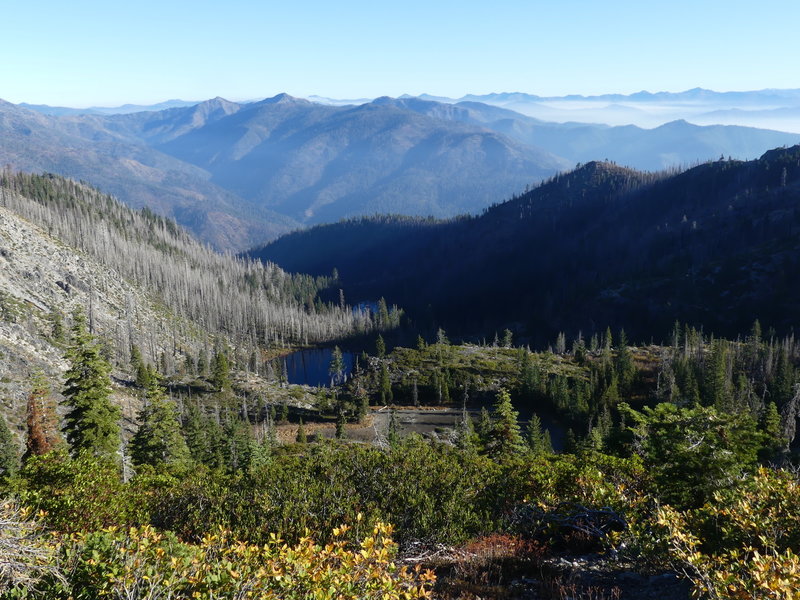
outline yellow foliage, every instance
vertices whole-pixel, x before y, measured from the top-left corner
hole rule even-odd
[[[725,506],[722,496],[716,495],[714,504],[694,512],[678,512],[667,506],[659,508],[656,523],[665,530],[672,556],[677,566],[693,581],[695,596],[717,600],[800,600],[800,558],[791,547],[800,528],[800,514],[796,502],[800,486],[794,478],[785,473],[761,469],[749,488],[735,501]],[[702,540],[692,532],[691,524],[702,516],[713,518],[716,525],[718,540],[713,544]]]
[[[264,546],[251,545],[234,540],[226,530],[204,538],[199,545],[183,544],[158,532],[151,527],[133,528],[124,533],[110,531],[88,534],[78,543],[82,548],[76,556],[76,571],[82,572],[81,585],[99,597],[128,597],[135,592],[137,598],[177,597],[207,600],[222,598],[301,600],[412,600],[429,598],[435,577],[431,572],[397,566],[392,560],[396,548],[391,538],[392,526],[379,523],[358,548],[352,550],[344,540],[338,540],[322,546],[307,535],[291,547],[275,536]]]

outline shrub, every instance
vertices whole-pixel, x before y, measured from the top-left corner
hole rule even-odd
[[[800,587],[800,557],[795,552],[800,534],[800,507],[796,504],[800,486],[795,478],[786,472],[763,469],[734,495],[729,492],[715,494],[713,502],[696,511],[679,512],[669,507],[661,507],[658,512],[658,525],[662,528],[676,566],[693,581],[696,592],[714,600],[736,600],[754,598],[794,600]]]
[[[380,523],[354,548],[343,540],[348,528],[336,528],[333,542],[322,547],[307,535],[291,546],[274,534],[267,544],[258,546],[237,541],[225,530],[205,537],[198,545],[180,543],[174,535],[161,533],[148,526],[123,530],[113,528],[74,537],[62,549],[72,575],[67,588],[55,586],[47,597],[55,597],[66,592],[76,600],[93,598],[136,598],[142,600],[161,598],[195,598],[199,600],[252,598],[283,600],[355,600],[359,599],[406,600],[428,598],[435,578],[431,573],[397,566],[393,560],[396,548],[391,539],[392,527]]]

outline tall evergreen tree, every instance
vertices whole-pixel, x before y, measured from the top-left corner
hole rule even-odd
[[[229,419],[225,424],[223,429],[224,435],[223,454],[225,466],[230,473],[234,473],[247,470],[250,465],[251,455],[254,444],[252,430],[250,424],[236,416]]]
[[[336,384],[340,383],[343,377],[345,366],[343,355],[338,345],[332,349],[331,359],[328,370],[331,377],[331,383]]]
[[[711,352],[707,362],[705,375],[706,395],[707,405],[714,406],[718,411],[729,412],[732,395],[732,384],[728,372],[728,347],[726,342],[722,339],[713,341]]]
[[[620,330],[619,343],[615,363],[615,368],[620,386],[623,390],[627,390],[633,379],[635,372],[635,368],[632,355],[628,343],[627,336],[623,328]]]
[[[486,407],[482,407],[479,416],[477,424],[475,428],[478,439],[481,445],[484,449],[488,447],[491,439],[492,427],[492,422],[490,414]]]
[[[296,442],[303,444],[307,443],[307,437],[302,418],[299,421],[298,429],[296,435]]]
[[[472,419],[467,410],[466,405],[462,405],[462,413],[455,425],[454,432],[454,445],[464,451],[471,452],[475,451],[480,443],[480,439],[475,429]]]
[[[534,455],[548,454],[553,452],[549,431],[545,432],[542,426],[541,419],[534,412],[528,425],[526,440],[529,448]]]
[[[228,359],[227,352],[223,349],[217,349],[212,362],[212,385],[220,392],[229,392],[232,387],[230,376],[230,364]]]
[[[66,355],[70,363],[63,393],[70,410],[66,416],[64,431],[72,452],[76,454],[87,452],[99,456],[113,457],[120,448],[120,408],[112,404],[110,400],[111,389],[109,376],[111,368],[106,359],[102,356],[100,347],[95,338],[86,330],[86,320],[82,313],[75,313],[72,331],[72,341]]]
[[[394,447],[398,445],[400,440],[399,423],[397,417],[396,412],[393,408],[390,413],[387,430],[387,441],[390,446]]]
[[[138,430],[131,440],[131,456],[136,464],[146,464],[153,465],[186,463],[191,455],[180,426],[179,414],[174,402],[167,398],[158,380],[158,376],[153,373],[146,391],[145,406],[139,414],[140,425]]]
[[[510,396],[507,390],[501,388],[498,392],[493,412],[493,420],[489,446],[490,453],[496,460],[523,453],[526,446],[521,434],[518,419],[518,413],[513,407]]]
[[[199,463],[203,463],[207,460],[209,452],[208,434],[205,424],[205,420],[200,408],[196,402],[190,402],[187,406],[184,420],[182,428],[184,437],[191,459]]]

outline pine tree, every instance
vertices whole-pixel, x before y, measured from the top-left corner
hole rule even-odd
[[[281,405],[280,412],[277,418],[277,423],[288,423],[289,417],[289,411],[288,404],[285,400]]]
[[[470,452],[474,452],[480,443],[480,438],[476,431],[472,420],[466,408],[466,405],[462,405],[462,413],[454,428],[454,445],[463,451]]]
[[[396,412],[393,408],[390,413],[387,430],[387,441],[392,448],[398,445],[400,440],[399,423],[397,417]]]
[[[203,463],[207,460],[209,452],[208,434],[205,425],[205,420],[200,408],[196,402],[190,402],[187,406],[185,419],[182,428],[184,437],[191,459],[199,463]]]
[[[55,400],[52,396],[48,385],[44,378],[43,374],[39,372],[34,376],[31,391],[28,397],[26,422],[28,430],[24,460],[32,456],[38,456],[46,454],[57,448],[63,441],[58,428],[58,420],[56,412]]]
[[[223,429],[223,441],[222,448],[224,464],[229,473],[234,473],[247,470],[250,466],[251,454],[254,442],[251,427],[248,423],[236,416],[228,420]]]
[[[336,439],[344,439],[346,436],[346,427],[345,429],[346,421],[344,411],[340,409],[337,414],[337,418],[335,428],[335,435]]]
[[[762,449],[759,453],[759,458],[764,462],[775,459],[780,453],[788,449],[787,439],[783,437],[781,425],[781,419],[776,406],[775,402],[768,402],[760,421],[760,428],[764,435],[764,444]]]
[[[139,373],[139,370],[144,364],[143,358],[140,350],[137,345],[131,344],[130,349],[130,366],[131,372],[135,375]],[[141,385],[138,382],[137,380],[137,385]]]
[[[565,435],[564,452],[570,454],[575,454],[579,451],[577,436],[572,428],[568,428]]]
[[[482,407],[479,416],[478,422],[475,428],[480,443],[483,448],[485,448],[489,445],[492,431],[492,422],[491,417],[486,407]]]
[[[20,464],[17,446],[4,418],[0,415],[0,480],[11,477],[17,473]]]
[[[337,384],[341,381],[345,369],[345,365],[342,353],[338,346],[334,346],[332,353],[328,371],[331,376],[331,384]]]
[[[296,435],[296,442],[303,444],[307,443],[307,437],[302,418],[299,421],[298,429]]]
[[[620,338],[615,363],[615,368],[620,386],[623,390],[627,391],[633,379],[635,372],[635,368],[625,331],[621,328],[620,333]]]
[[[386,364],[382,362],[380,369],[380,380],[379,384],[380,396],[380,400],[381,404],[386,405],[392,403],[393,399],[393,394],[391,382]]]
[[[63,324],[63,315],[59,310],[54,308],[47,316],[46,318],[51,327],[50,338],[57,344],[62,344],[65,340],[65,334]]]
[[[215,353],[212,363],[212,377],[211,381],[216,390],[220,392],[230,392],[232,386],[230,376],[230,365],[227,354],[223,349],[218,349]]]
[[[136,464],[148,464],[154,466],[164,464],[179,464],[186,463],[190,457],[190,452],[181,429],[178,412],[174,402],[167,399],[163,389],[160,384],[157,376],[152,376],[146,391],[145,406],[139,414],[140,426],[130,443],[131,447],[131,456]]]
[[[363,422],[369,412],[369,396],[365,388],[358,382],[356,382],[353,394],[355,405],[355,414],[356,418],[359,422]]]
[[[732,386],[728,375],[727,364],[728,349],[727,344],[724,340],[715,340],[712,345],[711,354],[707,363],[705,376],[707,404],[714,406],[718,411],[729,413],[732,394]]]
[[[497,459],[503,459],[524,452],[525,444],[521,435],[518,420],[518,413],[513,407],[510,396],[507,390],[501,388],[498,392],[493,412],[492,426],[489,447],[490,454]]]
[[[384,358],[386,353],[386,347],[384,339],[382,335],[378,334],[375,345],[376,347],[376,356],[379,358]]]
[[[549,434],[549,431],[545,432],[542,427],[541,420],[536,413],[533,413],[527,429],[527,444],[533,454],[538,455],[552,453],[552,447]]]
[[[65,435],[74,455],[86,452],[99,456],[111,457],[116,454],[120,446],[120,408],[110,403],[111,388],[109,376],[111,368],[101,353],[100,347],[93,336],[87,332],[85,317],[80,313],[75,313],[72,331],[72,342],[66,356],[70,363],[63,393],[67,403],[71,408],[65,419]]]

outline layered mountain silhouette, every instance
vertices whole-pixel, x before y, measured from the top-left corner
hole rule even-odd
[[[35,111],[7,103],[0,104],[0,161],[22,170],[55,172],[88,181],[135,207],[146,206],[172,217],[218,249],[241,250],[299,227],[363,215],[385,213],[446,218],[465,213],[476,213],[571,166],[599,158],[640,169],[654,169],[726,156],[744,159],[758,156],[768,148],[800,142],[800,135],[737,127],[701,127],[678,121],[653,129],[545,122],[499,107],[477,102],[446,103],[412,98],[382,98],[360,105],[325,105],[282,94],[262,101],[242,104],[217,98],[190,106],[146,107],[152,110],[114,114],[47,114],[44,106]]]
[[[274,261],[289,270],[323,274],[336,268],[350,300],[370,299],[379,294],[402,305],[423,328],[436,322],[461,333],[484,332],[509,327],[532,340],[544,343],[552,341],[559,330],[584,334],[622,326],[634,335],[667,334],[675,320],[706,326],[707,330],[730,334],[746,330],[757,316],[765,325],[787,330],[796,319],[800,286],[795,275],[800,261],[800,146],[770,151],[755,161],[724,160],[706,163],[683,172],[655,175],[596,161],[550,180],[530,192],[493,207],[481,216],[444,220],[379,217],[325,225],[288,235],[253,253],[258,257]]]

